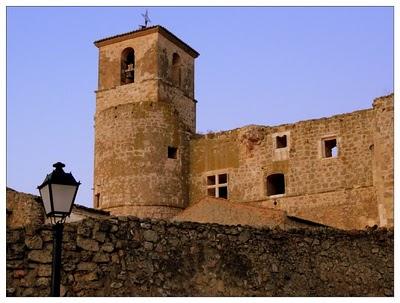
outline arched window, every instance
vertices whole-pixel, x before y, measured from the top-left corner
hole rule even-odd
[[[126,84],[132,83],[134,82],[135,70],[135,53],[133,49],[131,48],[127,48],[122,52],[121,59],[121,85]]]
[[[174,86],[180,87],[181,85],[181,60],[180,56],[176,53],[174,53],[172,59],[172,82]]]
[[[267,195],[270,196],[274,195],[283,194],[285,193],[285,185],[284,174],[280,173],[276,173],[278,174],[272,174],[267,177]]]

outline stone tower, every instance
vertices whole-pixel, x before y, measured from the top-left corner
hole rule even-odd
[[[131,215],[140,217],[167,218],[176,214],[188,205],[189,142],[191,135],[195,133],[196,100],[194,98],[194,60],[199,54],[193,49],[162,26],[154,26],[99,40],[94,43],[99,48],[99,68],[98,89],[96,93],[94,183],[94,207],[107,210],[116,215]]]

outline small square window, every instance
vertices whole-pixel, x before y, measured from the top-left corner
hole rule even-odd
[[[219,198],[228,199],[228,174],[226,173],[222,173],[224,174],[220,174],[207,176],[206,183],[207,181],[207,195],[210,196]]]
[[[283,148],[287,147],[287,136],[285,135],[281,136],[276,136],[276,148]]]
[[[336,138],[331,138],[329,139],[324,139],[323,142],[323,149],[322,153],[324,158],[328,158],[337,157],[338,155],[337,141]]]
[[[168,158],[175,159],[177,159],[177,148],[175,147],[168,146]]]

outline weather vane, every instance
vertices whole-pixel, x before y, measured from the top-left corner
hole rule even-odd
[[[141,30],[142,29],[147,28],[147,24],[151,22],[151,21],[148,15],[148,11],[147,8],[145,14],[141,14],[144,18],[145,25],[140,25]]]

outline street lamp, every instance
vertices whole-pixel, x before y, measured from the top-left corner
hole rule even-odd
[[[56,168],[49,174],[46,177],[42,184],[37,187],[40,193],[47,218],[49,217],[53,226],[53,252],[52,275],[51,296],[56,297],[60,297],[61,255],[63,227],[66,218],[70,215],[79,186],[81,183],[76,181],[71,173],[65,173],[63,169],[65,166],[62,162],[57,162],[52,166]]]

